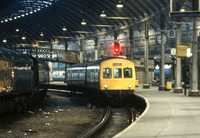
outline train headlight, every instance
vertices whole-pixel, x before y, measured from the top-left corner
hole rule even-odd
[[[130,88],[131,88],[131,85],[127,86]]]
[[[107,85],[105,85],[104,88],[107,89]]]

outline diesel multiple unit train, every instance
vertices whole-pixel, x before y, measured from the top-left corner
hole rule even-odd
[[[38,59],[22,54],[16,52],[5,48],[0,47],[0,113],[9,112],[15,110],[20,110],[24,108],[27,108],[27,106],[31,106],[31,104],[35,102],[40,102],[37,100],[41,100],[46,94],[47,89],[49,81],[49,70],[48,65],[44,62]]]
[[[121,58],[106,58],[104,59],[99,60],[89,63],[84,63],[71,65],[71,66],[67,68],[67,80],[68,88],[72,91],[87,92],[85,93],[90,92],[90,94],[95,94],[100,93],[108,97],[114,98],[133,94],[133,93],[135,89],[135,70],[134,63],[131,61]]]

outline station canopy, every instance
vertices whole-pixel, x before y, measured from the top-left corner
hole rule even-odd
[[[128,32],[130,26],[134,30],[141,31],[145,29],[145,23],[149,23],[151,29],[158,31],[160,30],[161,22],[161,13],[165,18],[165,28],[169,28],[173,26],[174,20],[169,15],[169,11],[170,7],[169,0],[0,0],[0,44],[5,47],[12,48],[16,47],[18,45],[26,45],[33,46],[38,43],[54,43],[57,39],[62,39],[66,41],[70,41],[84,38],[85,39],[108,35],[113,33]],[[191,9],[192,0],[175,0],[177,5],[178,3],[180,8]],[[191,20],[190,18],[184,18],[183,21],[187,22]]]

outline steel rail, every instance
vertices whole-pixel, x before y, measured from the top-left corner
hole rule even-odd
[[[106,109],[104,116],[98,125],[89,132],[82,137],[84,138],[91,138],[95,136],[105,125],[110,119],[111,117],[111,108],[108,106],[106,106],[106,107],[105,111]]]

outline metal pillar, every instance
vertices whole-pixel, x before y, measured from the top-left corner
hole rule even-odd
[[[198,52],[197,37],[197,17],[193,17],[193,41],[192,56],[192,64],[191,79],[191,88],[189,92],[189,96],[199,96],[198,83]]]
[[[130,59],[132,62],[133,58],[133,31],[132,27],[129,27],[129,35],[130,49]]]
[[[64,82],[67,83],[67,74],[68,76],[67,71],[67,64],[65,64],[65,78]]]
[[[164,67],[165,61],[165,46],[164,41],[165,27],[165,15],[161,14],[161,32],[160,30],[161,34],[161,58],[160,63],[161,61],[160,68],[160,81],[159,90],[166,90],[165,85],[165,71]]]
[[[159,90],[166,90],[165,85],[165,71],[164,67],[165,61],[165,49],[164,38],[165,30],[161,30],[161,59],[160,63],[161,61],[160,68],[160,83]]]
[[[50,60],[49,65],[49,70],[50,68],[49,73],[49,78],[50,80],[48,81],[52,82],[53,80],[52,75],[53,71],[52,66],[52,62]]]
[[[83,63],[83,40],[81,38],[80,43],[80,63]]]
[[[146,42],[145,47],[145,51],[144,58],[145,56],[144,60],[145,59],[144,61],[145,65],[144,63],[145,74],[143,88],[150,88],[149,79],[149,69],[148,65],[149,53],[149,37],[148,32],[150,24],[146,22],[145,25],[145,36]]]
[[[95,37],[95,47],[94,45],[95,51],[95,60],[98,60],[98,39],[99,38]]]
[[[176,62],[175,73],[175,87],[173,92],[176,93],[182,93],[181,78],[181,73],[182,75],[181,71],[182,73],[181,66],[181,58],[176,58]],[[177,24],[177,45],[181,44],[181,24]]]

